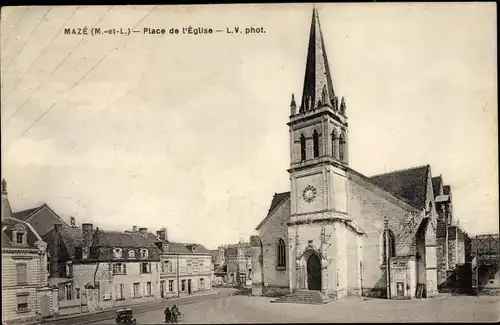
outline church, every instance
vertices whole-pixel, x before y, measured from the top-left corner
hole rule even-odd
[[[252,254],[252,295],[291,295],[303,292],[313,292],[326,301],[340,299],[348,295],[402,299],[432,297],[438,293],[438,282],[446,281],[446,269],[438,273],[441,266],[448,268],[448,242],[438,246],[437,228],[447,229],[451,224],[451,195],[445,194],[443,188],[451,188],[442,182],[442,176],[433,178],[429,164],[373,176],[366,176],[349,166],[349,141],[348,112],[345,99],[337,97],[332,80],[318,15],[314,8],[312,17],[302,97],[297,103],[293,95],[290,106],[289,128],[290,140],[289,192],[277,193],[273,196],[268,213],[256,228],[258,235],[251,236]]]

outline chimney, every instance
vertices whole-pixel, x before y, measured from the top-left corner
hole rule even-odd
[[[70,217],[70,225],[72,228],[76,228],[76,222],[75,217]]]
[[[132,230],[133,232],[137,232],[138,230],[136,225],[134,225]]]
[[[59,233],[62,226],[61,224],[54,224],[53,240],[53,244],[51,252],[50,263],[50,277],[58,278],[59,276],[59,262],[60,240],[60,235]]]
[[[96,227],[94,234],[93,232],[93,237],[92,244],[96,246],[100,246],[99,229],[99,227]]]
[[[139,232],[142,234],[146,234],[147,232],[147,228],[139,228]]]
[[[82,226],[82,250],[83,256],[82,254],[82,259],[87,259],[89,255],[90,247],[93,237],[93,224],[91,223],[83,223]]]
[[[168,239],[167,236],[167,232],[166,228],[162,227],[161,229],[157,231],[157,237],[158,237],[160,241],[166,241]]]

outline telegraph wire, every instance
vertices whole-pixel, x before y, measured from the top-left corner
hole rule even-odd
[[[27,43],[33,36],[33,35],[41,24],[45,19],[48,14],[52,9],[53,8],[49,8],[45,13],[32,31],[28,37],[24,42],[20,48],[16,53],[13,58],[5,69],[4,71],[8,71],[11,66],[15,61],[24,48]]]
[[[42,51],[37,57],[36,59],[31,65],[18,80],[15,84],[6,95],[6,99],[12,92],[12,91],[16,89],[18,84],[24,79],[26,75],[35,65],[43,56],[47,49],[51,46],[54,41],[60,34],[68,22],[69,20],[73,18],[80,8],[80,6],[78,6],[71,16],[67,18],[60,30],[56,33],[49,43]]]
[[[39,117],[35,121],[18,137],[11,142],[6,148],[5,152],[7,152],[12,144],[26,134],[44,117],[61,101],[59,100],[53,104]],[[95,65],[76,82],[67,93],[69,94],[75,87],[79,85],[81,81],[85,79],[87,75],[88,75],[100,65],[108,55],[119,47],[114,47],[104,55]],[[134,29],[152,13],[156,9],[156,5],[142,18],[136,23],[132,29]],[[129,38],[126,35],[119,44],[123,43]]]
[[[12,115],[8,118],[7,123],[13,118],[17,115],[17,114],[29,101],[38,91],[42,86],[43,81],[40,83],[35,91],[33,91],[26,101],[18,107]],[[81,38],[79,42],[73,50],[58,64],[48,77],[45,78],[45,80],[49,79],[66,61],[78,48],[81,44],[83,40],[83,38]],[[106,12],[96,23],[93,27],[97,26],[109,13],[113,8],[112,6],[111,9]]]

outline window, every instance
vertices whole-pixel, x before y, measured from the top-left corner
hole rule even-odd
[[[173,292],[174,291],[173,287],[174,289],[174,280],[169,280],[168,288],[169,292]]]
[[[344,161],[345,155],[345,141],[343,135],[340,135],[339,142],[339,160]]]
[[[142,296],[140,294],[140,283],[134,283],[133,286],[133,297],[138,297]]]
[[[315,158],[319,157],[319,135],[316,130],[313,133],[313,153]]]
[[[71,261],[70,261],[66,263],[66,275],[68,278],[72,278],[73,276],[73,266]]]
[[[283,239],[279,238],[277,242],[277,248],[276,246],[277,252],[276,251],[277,261],[277,267],[280,269],[285,269],[286,267],[286,250],[285,243]]]
[[[186,289],[186,280],[182,280],[181,283],[181,291],[185,291]]]
[[[141,263],[141,272],[142,274],[146,274],[151,273],[151,263],[150,263],[144,262],[146,263]]]
[[[172,264],[170,261],[166,260],[164,260],[161,266],[161,272],[164,273],[168,272],[172,272],[173,269]]]
[[[334,129],[331,134],[332,156],[335,158],[337,158],[337,139],[336,134]]]
[[[141,249],[141,258],[148,258],[148,250],[146,249]]]
[[[252,270],[250,269],[248,269],[248,280],[251,280],[252,278]]]
[[[122,275],[127,273],[126,270],[126,264],[124,263],[116,263],[112,264],[112,270],[114,275],[122,274]]]
[[[80,299],[80,288],[77,288],[75,289],[76,293],[76,299]]]
[[[17,295],[17,311],[20,312],[27,311],[28,309],[28,300],[29,294],[27,293],[22,293]]]
[[[152,291],[151,282],[147,282],[146,285],[146,294],[147,296],[151,296],[152,295]]]
[[[120,283],[116,284],[115,285],[115,300],[124,300],[124,284]]]
[[[66,300],[72,300],[73,298],[73,284],[71,283],[69,283],[65,285],[65,288]]]
[[[27,264],[25,263],[17,263],[16,266],[17,284],[19,285],[23,285],[28,283],[27,270]]]
[[[381,248],[381,264],[384,266],[387,260],[387,256],[392,257],[394,257],[396,252],[395,247],[395,236],[393,232],[389,229],[387,229],[382,233],[381,238],[382,243]]]
[[[300,138],[301,157],[301,161],[305,161],[306,159],[306,140],[304,135],[302,134]]]
[[[115,259],[119,259],[122,258],[122,250],[119,248],[115,248],[113,251],[113,255]]]
[[[17,232],[16,235],[16,243],[19,244],[24,244],[24,233],[22,232]]]
[[[128,253],[128,257],[131,258],[135,258],[135,251],[133,250],[129,250]]]

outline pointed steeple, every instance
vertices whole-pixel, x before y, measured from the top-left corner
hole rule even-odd
[[[317,108],[318,106],[327,105],[335,107],[334,102],[337,100],[335,94],[332,81],[324,42],[320,26],[319,17],[316,8],[313,9],[309,42],[303,91],[300,109],[300,112]]]
[[[292,92],[292,97],[290,105],[291,113],[292,116],[296,114],[296,104],[294,95]]]

